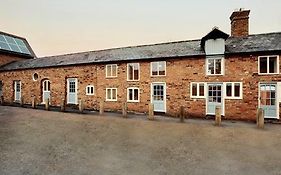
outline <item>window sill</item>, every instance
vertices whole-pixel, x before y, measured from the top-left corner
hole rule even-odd
[[[206,74],[206,76],[224,76],[224,74]]]
[[[194,99],[205,99],[206,97],[205,96],[195,97],[197,96],[192,96],[189,98]]]
[[[258,73],[258,75],[264,76],[265,75],[279,75],[279,73]]]
[[[223,99],[230,100],[242,100],[244,98],[240,97],[226,97]]]
[[[128,103],[139,103],[139,101],[135,101],[129,100],[131,101],[127,100]]]
[[[129,82],[136,82],[141,80],[126,80]]]
[[[116,100],[110,100],[106,99],[106,102],[117,102],[117,98]]]
[[[152,78],[162,77],[166,77],[166,75],[151,75]]]
[[[86,96],[94,96],[94,94],[86,94]]]
[[[110,79],[117,78],[117,76],[114,76],[110,77],[106,77],[106,79]]]

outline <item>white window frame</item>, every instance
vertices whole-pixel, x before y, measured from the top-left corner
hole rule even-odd
[[[278,69],[280,69],[279,64],[279,55],[268,55],[264,56],[259,56],[258,59],[258,74],[261,75],[274,75],[279,74],[280,70]],[[277,63],[277,73],[269,73],[269,57],[276,57],[277,61],[276,59]],[[266,57],[267,59],[267,73],[261,73],[260,70],[260,58],[262,57]]]
[[[95,95],[95,89],[93,85],[89,85],[87,86],[86,87],[86,95],[91,96]],[[89,87],[90,89],[93,88],[93,93],[89,92],[88,89]]]
[[[127,81],[139,81],[140,79],[140,63],[127,63]],[[139,69],[138,68],[138,72],[139,76],[137,80],[134,79],[134,73],[133,75],[133,80],[129,80],[129,65],[132,64],[137,64]],[[134,72],[134,68],[133,71]]]
[[[127,102],[139,102],[140,100],[140,89],[136,87],[130,87],[128,88],[127,89]],[[134,94],[135,96],[134,91],[136,88],[138,91],[138,100],[133,100],[135,99],[131,100],[129,98],[129,91],[132,90],[132,96],[134,99]]]
[[[151,74],[150,72],[151,77],[157,77],[162,76],[166,76],[166,61],[154,61],[156,62],[151,62],[150,67],[151,67],[150,70]],[[159,64],[160,62],[164,62],[165,68],[165,74],[163,75],[159,75]],[[157,63],[157,75],[153,75],[152,73],[153,73],[152,67],[153,68],[152,64],[155,63],[153,64]]]
[[[190,85],[190,97],[193,98],[206,98],[206,83],[204,82],[191,82]],[[204,96],[200,96],[199,94],[200,90],[199,88],[200,86],[198,85],[203,84],[204,86]],[[197,87],[197,93],[196,94],[198,95],[194,96],[193,96],[192,92],[192,88],[195,83]]]
[[[243,99],[243,83],[241,82],[224,82],[224,84],[225,94],[224,92],[225,99]],[[235,84],[240,84],[240,96],[238,97],[234,96],[235,94]],[[227,84],[231,84],[231,89],[232,87],[231,92],[232,92],[231,96],[227,96]]]
[[[118,75],[118,65],[116,64],[109,64],[105,66],[107,67],[105,69],[106,77],[107,78],[116,78]],[[116,66],[116,75],[114,76],[112,76],[112,67],[115,66]],[[107,73],[107,69],[110,68],[111,75],[108,75]]]
[[[118,92],[117,88],[107,88],[106,89],[106,101],[117,101],[118,96]],[[111,97],[114,97],[112,95],[112,91],[113,89],[116,90],[116,99],[108,99],[108,97],[107,99],[108,95],[107,93],[109,89],[111,90],[110,93],[111,93]]]
[[[206,68],[205,72],[206,70],[206,75],[211,76],[217,76],[224,75],[225,73],[225,60],[224,56],[220,55],[218,56],[207,56],[205,62]],[[219,59],[221,59],[221,74],[213,74],[209,73],[209,67],[208,60],[210,59],[216,59],[214,60]],[[214,72],[216,69],[216,64],[214,64]]]

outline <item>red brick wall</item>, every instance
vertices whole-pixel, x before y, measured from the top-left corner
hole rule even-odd
[[[24,60],[26,58],[15,57],[17,56],[11,56],[3,54],[0,54],[0,66],[1,66],[14,61]]]
[[[25,103],[31,103],[31,96],[35,95],[38,102],[42,100],[42,91],[41,83],[43,79],[49,79],[51,83],[51,104],[59,106],[62,98],[66,98],[66,79],[69,77],[77,77],[79,82],[78,87],[78,98],[85,100],[86,108],[94,109],[98,109],[100,99],[105,101],[105,89],[111,87],[118,88],[118,102],[105,102],[105,106],[106,110],[121,111],[123,102],[127,101],[127,87],[140,87],[140,103],[128,103],[128,107],[129,111],[142,112],[147,112],[150,101],[150,90],[152,82],[166,82],[167,88],[166,92],[167,98],[167,114],[174,116],[178,114],[180,106],[184,106],[190,116],[197,117],[204,117],[205,113],[206,99],[190,99],[190,82],[243,82],[243,100],[225,100],[225,118],[232,119],[255,120],[257,105],[258,107],[258,82],[281,81],[281,75],[261,76],[257,74],[258,70],[257,55],[253,56],[235,56],[225,59],[225,75],[221,76],[206,76],[205,71],[205,57],[198,58],[174,59],[167,60],[167,72],[165,77],[150,77],[150,62],[144,61],[140,62],[140,81],[132,82],[127,82],[127,63],[118,63],[118,78],[105,78],[105,65],[100,64],[79,66],[26,70],[0,73],[0,78],[3,82],[3,93],[5,102],[12,102],[14,97],[13,92],[13,80],[22,80],[22,95]],[[95,96],[86,96],[85,90],[87,85],[95,85]],[[36,82],[32,80],[32,76],[35,72],[39,74],[39,78]]]

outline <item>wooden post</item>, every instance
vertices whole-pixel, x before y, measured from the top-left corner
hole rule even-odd
[[[99,111],[100,115],[103,115],[104,113],[104,102],[102,101],[100,101],[100,110]]]
[[[23,107],[24,105],[23,97],[21,97],[20,102],[20,106]]]
[[[79,112],[82,113],[83,113],[84,108],[83,101],[84,100],[79,100]]]
[[[154,120],[154,105],[155,104],[151,103],[149,105],[149,112],[148,119],[150,120]]]
[[[61,112],[65,112],[65,100],[63,98],[61,101]]]
[[[36,97],[32,97],[32,108],[35,109],[36,107]]]
[[[182,122],[183,123],[185,118],[184,113],[184,107],[182,105],[180,108],[180,115],[179,113],[180,118],[180,122]]]
[[[3,105],[4,103],[4,96],[0,96],[0,105]]]
[[[221,126],[221,107],[219,106],[218,105],[215,109],[215,125],[217,126]]]
[[[45,110],[49,110],[50,109],[49,104],[49,98],[48,98],[46,99],[45,100]]]
[[[260,129],[264,129],[264,110],[261,108],[260,107],[257,111],[257,127]]]
[[[124,118],[125,118],[129,117],[127,115],[127,104],[128,103],[124,102],[122,108],[122,114]]]

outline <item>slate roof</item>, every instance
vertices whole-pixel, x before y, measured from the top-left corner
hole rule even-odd
[[[201,48],[200,44],[201,40],[191,40],[187,41],[183,41],[166,43],[150,45],[127,47],[103,50],[97,51],[93,51],[70,54],[53,56],[15,62],[6,65],[0,68],[0,71],[5,71],[21,69],[26,69],[63,66],[83,64],[112,62],[123,61],[143,60],[147,59],[168,58],[187,57],[205,55],[204,51]],[[241,38],[229,37],[226,41],[226,54],[245,53],[251,53],[269,51],[281,51],[281,32],[277,33],[270,33],[264,34],[250,35],[246,37]]]

